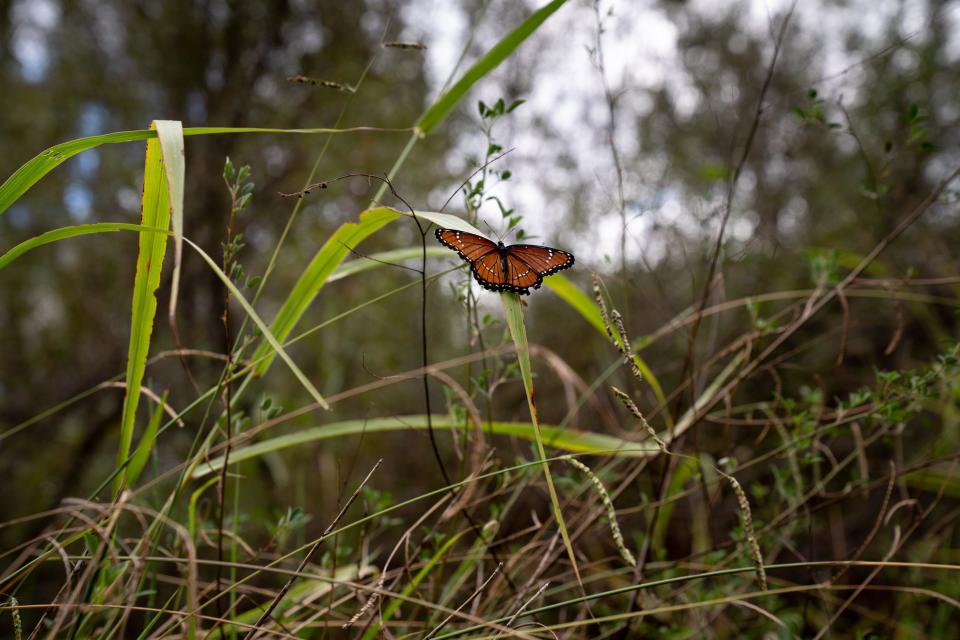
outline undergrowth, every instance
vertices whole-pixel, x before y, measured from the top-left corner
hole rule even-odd
[[[67,227],[32,237],[0,256],[0,269],[91,233],[137,233],[140,245],[132,298],[129,357],[123,373],[3,430],[0,439],[36,437],[66,410],[111,387],[126,389],[114,467],[97,470],[98,488],[0,525],[21,538],[0,552],[0,633],[17,638],[279,638],[824,637],[949,637],[959,607],[956,546],[960,342],[945,336],[936,355],[914,367],[874,371],[872,382],[843,397],[828,397],[821,386],[791,383],[802,351],[840,340],[840,363],[852,326],[848,300],[869,297],[902,310],[904,301],[957,309],[957,298],[913,293],[911,280],[867,278],[868,268],[912,224],[944,201],[953,172],[868,253],[844,267],[828,251],[810,254],[811,287],[717,302],[710,276],[701,295],[668,322],[640,336],[636,318],[617,309],[629,268],[626,254],[610,273],[551,276],[527,305],[514,294],[484,294],[427,232],[431,225],[478,230],[481,209],[492,206],[502,230],[522,230],[523,218],[492,188],[512,178],[494,125],[522,106],[522,100],[478,104],[484,147],[453,201],[463,214],[381,203],[402,191],[401,171],[409,154],[482,79],[559,8],[564,2],[548,3],[461,74],[405,133],[410,139],[388,175],[340,179],[309,174],[294,199],[258,192],[250,168],[227,159],[223,172],[230,208],[217,257],[191,241],[184,215],[183,135],[243,135],[245,130],[183,129],[165,120],[148,130],[67,142],[37,156],[0,187],[0,203],[8,208],[69,156],[108,142],[148,141],[141,225],[107,222]],[[414,301],[423,318],[396,320],[396,348],[423,358],[419,365],[351,387],[333,388],[307,373],[304,343],[321,334],[336,342],[345,326],[397,299]],[[364,179],[376,188],[370,209],[352,214],[320,247],[289,294],[272,290],[274,269],[303,202]],[[223,285],[221,351],[205,352],[179,342],[186,319],[176,306],[181,259],[200,259]],[[264,493],[263,480],[311,467],[296,452],[313,452],[349,441],[325,476],[335,509],[310,509],[310,495],[283,500],[272,514],[250,504]],[[289,221],[262,274],[247,266],[243,226],[264,197],[290,203]],[[306,308],[335,294],[327,284],[397,273],[406,280],[304,330]],[[596,357],[599,375],[577,370],[536,332],[544,320],[537,306],[552,296],[550,323],[563,324]],[[369,252],[362,243],[403,225],[417,231],[410,245]],[[157,291],[169,292],[170,351],[156,349]],[[697,327],[720,317],[738,328],[726,341],[697,341]],[[425,406],[411,414],[390,406],[387,390],[424,385],[408,395]],[[842,325],[816,328],[825,308],[843,307]],[[456,334],[455,356],[434,359],[434,344]],[[678,338],[685,345],[666,360],[654,348]],[[393,432],[401,434],[403,446],[375,444]],[[718,270],[722,231],[707,274]],[[292,134],[353,135],[336,128]],[[417,50],[414,44],[393,42],[388,48]],[[730,177],[728,209],[736,187],[736,172]],[[604,74],[599,33],[595,60]],[[621,183],[618,211],[627,225]],[[348,90],[363,92],[363,75]]]

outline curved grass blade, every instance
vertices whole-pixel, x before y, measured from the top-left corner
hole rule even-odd
[[[461,78],[428,109],[417,122],[415,127],[421,136],[425,136],[444,120],[447,115],[474,85],[499,65],[547,19],[564,4],[567,0],[554,0],[535,12],[502,39],[466,71]]]
[[[345,222],[320,248],[300,277],[278,313],[271,326],[272,333],[281,342],[286,340],[304,313],[352,249],[356,248],[365,239],[386,225],[402,217],[414,217],[409,211],[405,213],[385,206],[361,211],[357,222]],[[481,232],[457,216],[435,212],[416,212],[417,217],[447,228],[453,228],[474,233]],[[262,376],[271,366],[273,358],[268,344],[262,342],[251,359],[260,362],[254,371],[254,376]]]
[[[185,158],[184,143],[184,134],[181,122],[177,121],[158,120],[154,123],[156,127],[158,139],[160,143],[169,194],[168,195],[171,210],[174,247],[174,261],[168,312],[168,316],[172,323],[176,313],[181,268],[184,227]]]
[[[262,333],[267,344],[284,361],[301,384],[319,405],[325,409],[330,409],[328,404],[314,386],[297,366],[283,348],[277,339],[263,321],[256,313],[251,304],[245,299],[240,291],[230,279],[209,256],[196,244],[185,238],[185,242],[191,246],[201,257],[230,291],[233,297],[241,306]]]
[[[567,278],[561,274],[556,274],[543,281],[546,286],[551,289],[583,317],[592,326],[603,335],[608,336],[602,320],[600,310],[594,301]],[[657,378],[647,364],[636,352],[640,345],[634,345],[634,362],[651,388],[657,400],[664,409],[663,414],[668,427],[673,428],[673,421],[667,409],[667,404],[665,395]],[[620,337],[615,332],[613,339],[620,341]]]
[[[341,263],[350,251],[366,238],[390,222],[399,218],[400,214],[392,209],[384,207],[363,211],[356,222],[348,222],[341,225],[319,250],[301,275],[279,311],[270,328],[273,335],[281,342],[285,341],[309,306],[326,283],[336,267]],[[273,356],[270,352],[273,346],[263,341],[254,353],[253,360],[261,360],[253,373],[257,376],[262,376],[272,364]]]
[[[153,129],[116,132],[81,138],[58,144],[43,151],[17,169],[0,187],[0,214],[2,214],[28,190],[48,173],[68,159],[81,152],[106,144],[114,144],[153,139],[157,137],[157,131]],[[327,134],[365,132],[403,132],[411,129],[386,129],[371,127],[357,127],[341,129],[320,128],[304,129],[249,128],[227,127],[195,127],[183,129],[183,136],[203,135],[265,133],[280,134]]]
[[[62,240],[92,234],[125,231],[160,233],[161,231],[154,228],[142,225],[126,223],[106,222],[70,226],[52,230],[30,238],[16,245],[0,256],[0,269],[2,269],[26,253],[41,246]],[[161,233],[169,234],[166,230]]]
[[[412,415],[361,420],[348,420],[311,428],[275,437],[248,446],[232,449],[230,456],[230,465],[283,449],[334,438],[384,432],[428,429],[426,415]],[[658,448],[631,442],[603,434],[566,429],[551,425],[539,425],[542,440],[548,445],[571,453],[616,455],[627,457],[643,457],[659,452]],[[520,422],[486,422],[484,428],[495,434],[522,438],[531,441],[536,441],[536,432],[530,423]],[[223,457],[217,457],[201,464],[192,474],[192,478],[199,478],[219,470],[223,464]],[[446,415],[433,415],[432,420],[433,429],[454,429],[462,427],[462,423]]]

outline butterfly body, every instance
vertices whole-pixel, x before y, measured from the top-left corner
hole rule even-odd
[[[460,257],[470,264],[474,277],[481,286],[492,291],[508,291],[528,296],[530,289],[538,289],[546,276],[571,267],[575,260],[573,255],[561,250],[543,246],[526,244],[506,245],[501,241],[496,243],[482,236],[457,230],[439,228],[436,232],[436,237],[441,244],[457,252]]]

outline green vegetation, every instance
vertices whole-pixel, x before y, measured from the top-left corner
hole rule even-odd
[[[0,638],[692,638],[955,637],[960,603],[960,130],[957,13],[944,3],[883,3],[873,28],[833,7],[814,17],[798,3],[756,21],[757,2],[707,10],[684,3],[547,2],[351,3],[129,3],[110,0],[97,8],[54,0],[0,7],[0,78],[15,97],[0,108],[0,321],[5,337],[0,366]],[[577,252],[576,268],[549,277],[530,297],[482,291],[464,264],[432,238],[436,226],[544,243]],[[429,58],[432,44],[453,40],[460,59]],[[465,31],[439,34],[447,9],[464,19]],[[653,56],[665,37],[677,55]]]

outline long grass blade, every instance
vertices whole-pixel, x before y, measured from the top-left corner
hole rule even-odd
[[[526,394],[536,445],[553,510],[554,516],[570,561],[578,582],[582,586],[582,582],[573,546],[566,525],[548,462],[536,404],[528,342],[519,296],[514,293],[501,293],[501,298],[511,336],[517,348],[517,358]]]
[[[170,224],[170,212],[169,193],[159,140],[154,138],[147,141],[142,198],[141,225],[161,231],[140,233],[136,272],[134,284],[126,374],[126,388],[121,419],[120,438],[117,457],[118,465],[123,465],[130,453],[141,387],[151,340],[157,303],[156,294],[160,282],[167,241],[167,230]],[[115,495],[127,484],[128,467],[116,478]]]
[[[178,297],[181,268],[184,227],[185,158],[183,126],[179,121],[157,120],[155,124],[161,148],[169,198],[174,245],[174,259],[168,315],[171,320],[175,317]]]
[[[68,159],[84,151],[106,144],[114,144],[153,139],[157,137],[157,131],[153,129],[107,133],[73,140],[55,145],[43,151],[17,169],[0,187],[0,214],[2,214],[27,191],[48,173]],[[183,136],[234,134],[332,134],[366,132],[405,132],[411,129],[384,129],[372,127],[357,127],[341,129],[320,128],[304,129],[251,128],[225,127],[195,127],[183,129]]]
[[[412,415],[380,418],[365,420],[349,420],[306,429],[268,439],[249,446],[235,448],[230,452],[230,465],[284,449],[333,438],[396,431],[427,430],[427,420],[425,415]],[[541,424],[539,428],[542,440],[546,445],[572,453],[615,455],[629,457],[642,457],[656,453],[660,450],[644,443],[635,443],[606,435]],[[517,437],[530,441],[536,441],[536,431],[531,423],[494,421],[484,424],[484,429],[498,435]],[[202,462],[192,474],[194,478],[200,478],[219,470],[223,464],[223,457],[218,457]],[[433,429],[462,429],[462,421],[455,420],[448,415],[433,415],[432,419]]]
[[[353,249],[369,236],[387,224],[399,218],[400,214],[392,209],[382,207],[365,211],[360,214],[357,222],[347,222],[340,226],[315,255],[296,283],[280,309],[270,328],[271,333],[281,342],[285,341],[307,309],[322,289],[335,269]],[[254,353],[253,360],[261,360],[253,373],[258,376],[262,376],[272,364],[273,356],[270,352],[273,345],[263,342]]]
[[[109,222],[70,226],[55,229],[30,238],[16,245],[0,256],[0,269],[4,268],[17,259],[36,248],[62,240],[93,234],[125,231],[162,233],[155,228],[137,224]]]
[[[567,0],[554,0],[531,15],[502,39],[466,71],[462,77],[425,112],[417,122],[415,126],[420,135],[426,135],[440,124],[471,88],[512,54],[514,50],[539,28],[546,20],[564,4]]]
[[[233,282],[220,268],[212,258],[193,242],[185,238],[185,242],[191,246],[207,264],[230,291],[233,297],[241,306],[250,318],[262,333],[266,342],[273,351],[277,355],[284,361],[301,384],[318,404],[325,409],[329,409],[329,406],[319,392],[294,362],[280,343]]]
[[[398,211],[387,207],[379,207],[361,212],[357,222],[345,222],[322,246],[315,255],[294,286],[271,325],[271,330],[279,341],[285,341],[297,324],[306,310],[331,278],[352,249],[356,248],[362,241],[388,224],[403,217],[413,217],[414,213]],[[481,232],[458,216],[436,212],[418,212],[414,215],[446,228],[452,228],[475,233]],[[254,372],[255,376],[262,376],[271,366],[273,358],[268,344],[261,343],[252,358],[260,362]]]

